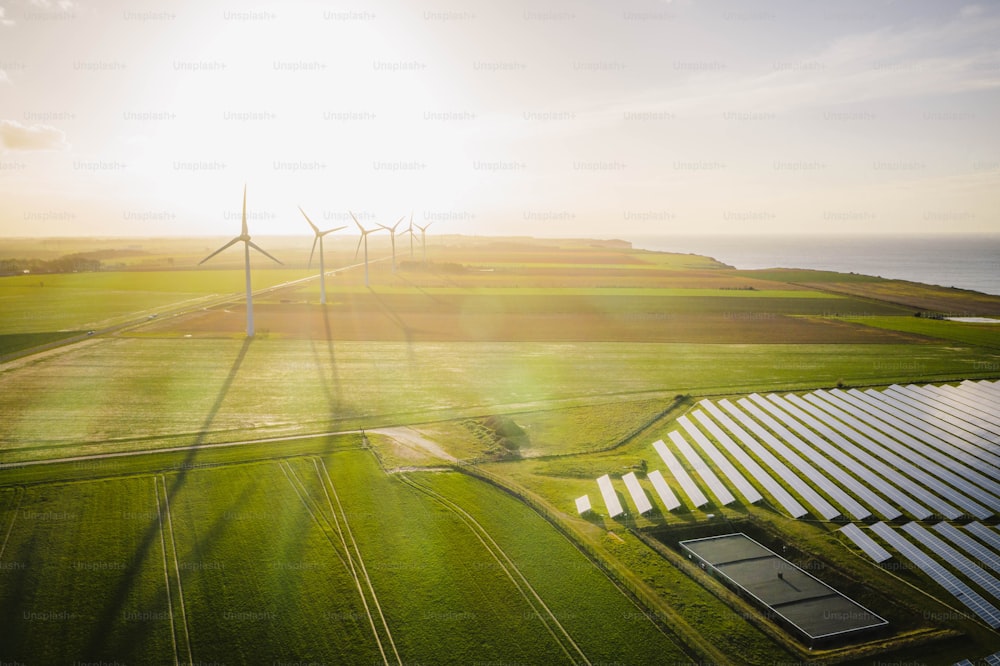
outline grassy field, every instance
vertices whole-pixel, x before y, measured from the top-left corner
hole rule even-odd
[[[994,324],[942,320],[912,317],[865,317],[858,322],[876,328],[906,332],[937,339],[958,342],[964,344],[1000,350],[1000,325]]]
[[[316,280],[256,295],[257,338],[244,340],[240,263],[230,256],[213,270],[135,271],[0,278],[0,352],[144,317],[143,325],[0,365],[0,464],[123,453],[139,454],[0,469],[0,660],[59,662],[82,656],[120,661],[317,662],[683,663],[694,660],[761,664],[812,659],[730,598],[635,533],[700,529],[716,520],[754,520],[804,545],[849,586],[873,573],[850,559],[825,524],[787,521],[764,504],[655,514],[625,523],[576,517],[572,498],[593,492],[596,475],[622,473],[656,459],[651,445],[698,396],[997,377],[992,329],[925,320],[911,315],[937,301],[985,314],[1000,298],[935,291],[874,278],[802,271],[735,271],[708,258],[631,250],[615,242],[458,239],[432,248],[433,264],[373,262],[369,290],[357,268],[327,278],[329,304],[320,307]],[[157,267],[202,254],[197,243],[137,251],[129,266]],[[487,424],[504,414],[525,431],[519,450],[503,463]],[[260,289],[306,275],[306,248],[293,245],[289,269],[254,271],[254,285]],[[921,602],[905,583],[888,577],[875,585],[874,604],[898,594],[907,609]],[[522,500],[467,475],[441,471],[455,458],[489,474]],[[354,245],[329,254],[328,268],[348,263]],[[929,631],[902,609],[902,633]],[[393,427],[431,445],[394,440]],[[365,451],[359,434],[318,434],[369,429]],[[236,294],[229,304],[209,304],[216,294]],[[604,571],[644,602],[637,606]],[[993,645],[971,628],[976,647]]]
[[[9,276],[0,278],[0,336],[21,333],[52,333],[57,331],[97,329],[146,315],[155,314],[181,306],[194,307],[220,294],[239,294],[244,290],[243,272],[230,270],[201,270],[191,271],[120,272]],[[251,275],[255,289],[269,287],[312,274],[302,270],[254,270]]]
[[[560,663],[628,657],[630,664],[688,657],[569,542],[523,504],[482,482],[456,474],[414,474],[410,479],[383,474],[369,451],[357,451],[66,484],[57,483],[3,491],[0,523],[7,534],[0,584],[4,623],[0,629],[0,654],[5,660],[65,662],[83,654],[109,661],[271,662],[308,660],[338,663],[514,661]]]
[[[124,337],[99,340],[87,347],[25,362],[0,372],[0,455],[5,462],[43,458],[380,426],[419,423],[503,412],[516,412],[624,400],[671,398],[678,393],[711,394],[832,386],[839,381],[854,385],[985,376],[981,351],[934,345],[738,345],[583,343],[336,343],[258,338],[251,343],[230,339],[152,339]]]

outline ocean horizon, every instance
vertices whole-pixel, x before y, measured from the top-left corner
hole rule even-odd
[[[629,238],[634,248],[705,255],[739,269],[796,268],[855,273],[971,290],[1000,296],[1000,234],[976,234],[834,235],[784,235],[780,236],[714,235],[638,236]]]

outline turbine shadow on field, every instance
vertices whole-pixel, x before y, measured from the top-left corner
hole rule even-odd
[[[103,654],[106,640],[113,634],[112,629],[121,618],[124,606],[137,582],[141,577],[141,570],[158,538],[160,527],[159,521],[154,519],[150,521],[140,540],[135,552],[122,576],[118,585],[110,595],[108,603],[100,617],[96,619],[94,629],[86,654],[90,655]],[[203,443],[211,425],[219,411],[248,352],[252,339],[246,337],[197,436],[185,456],[177,471],[169,488],[164,484],[167,505],[172,500],[186,481],[188,472],[193,468],[193,462],[198,452],[198,447]],[[136,623],[137,627],[146,623]]]
[[[335,412],[340,406],[340,399],[341,391],[339,374],[336,357],[329,311],[324,307],[323,312],[323,320],[327,353],[330,369],[330,382],[322,367],[320,354],[314,342],[313,349],[321,386],[327,398],[330,420],[334,420]]]

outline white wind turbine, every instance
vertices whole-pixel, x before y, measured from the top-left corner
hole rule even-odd
[[[435,222],[432,221],[421,227],[420,225],[415,225],[421,232],[422,245],[423,257],[423,262],[426,266],[427,261],[426,256],[426,232],[427,228]]]
[[[412,261],[414,253],[413,246],[413,214],[411,210],[411,212],[409,223],[406,233],[408,233],[410,237],[410,257]]]
[[[405,217],[403,215],[394,225],[390,226],[379,224],[377,226],[390,232],[392,251],[392,272],[396,273],[395,237],[396,229]]]
[[[279,264],[284,264],[251,241],[247,226],[246,203],[246,187],[245,185],[243,197],[242,222],[241,234],[234,238],[201,261],[199,265],[203,264],[213,257],[240,241],[244,242],[245,260],[246,307],[247,315],[247,337],[254,337],[254,324],[252,304],[252,297],[250,263],[250,251],[251,247]]]
[[[322,231],[314,224],[300,206],[299,209],[314,232],[315,236],[308,265],[311,267],[311,263],[318,241],[320,252],[320,266],[321,288],[321,304],[326,304],[325,275],[323,237],[327,234],[347,228],[343,226]]]
[[[353,212],[349,211],[350,215],[361,232],[361,236],[359,239],[358,247],[356,249],[355,257],[356,259],[363,240],[364,243],[365,253],[365,286],[369,287],[368,255],[367,238],[368,234],[378,231],[378,228],[366,229],[359,223]]]

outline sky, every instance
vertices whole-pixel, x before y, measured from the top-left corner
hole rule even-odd
[[[368,225],[408,217],[446,233],[623,238],[654,235],[719,234],[1000,232],[1000,3],[857,0],[762,1],[558,0],[495,2],[465,0],[236,3],[186,0],[0,0],[0,236],[227,236],[238,230],[244,186],[252,234],[309,233],[298,206],[323,228],[350,223],[349,210]]]

